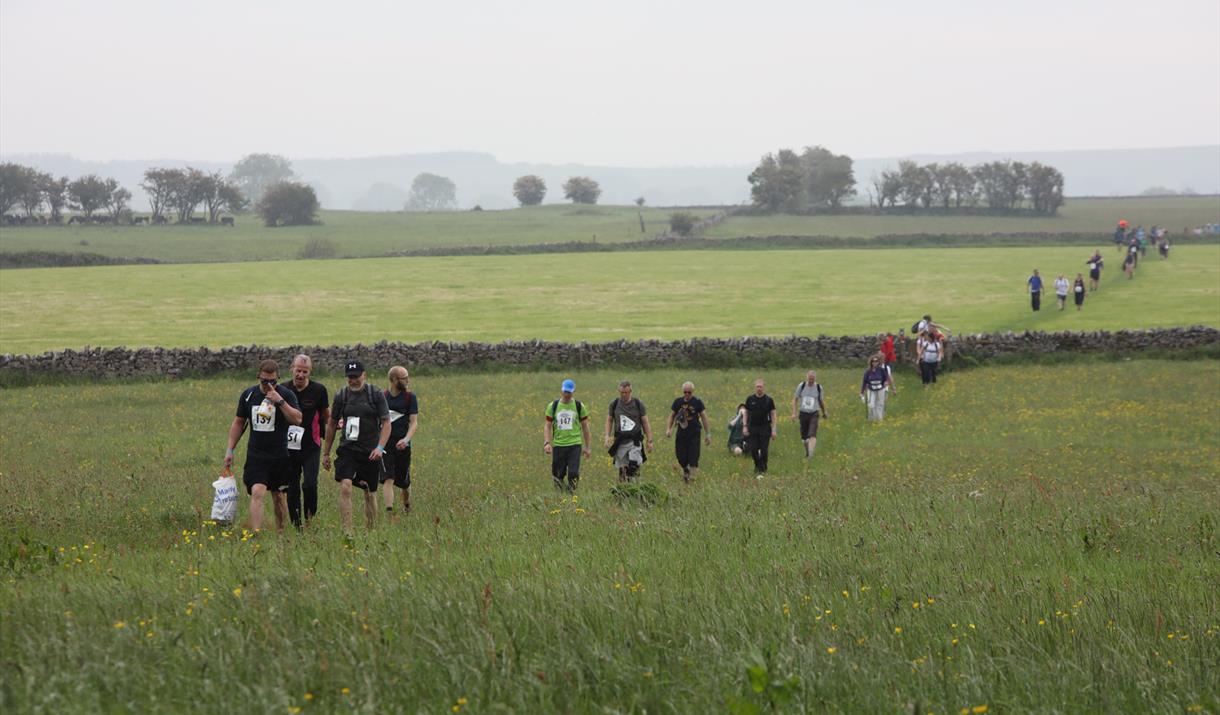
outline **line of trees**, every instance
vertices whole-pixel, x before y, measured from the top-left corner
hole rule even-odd
[[[578,204],[596,204],[602,192],[599,183],[590,177],[582,176],[574,176],[568,178],[562,186],[564,197]],[[524,175],[516,179],[512,188],[513,194],[521,206],[533,206],[541,204],[547,192],[547,186],[545,181],[542,177],[535,175]]]
[[[852,159],[846,155],[837,155],[821,146],[809,146],[799,154],[790,149],[780,149],[777,153],[767,153],[748,177],[754,205],[767,211],[797,213],[820,208],[839,208],[844,200],[856,194]]]
[[[878,208],[899,207],[951,210],[984,206],[994,211],[1011,211],[1027,208],[1036,213],[1054,215],[1063,204],[1064,177],[1058,169],[1035,162],[1027,163],[1002,160],[967,167],[957,162],[919,164],[913,161],[901,161],[896,169],[883,171],[873,177],[870,191],[870,203]]]
[[[144,172],[144,178],[140,185],[147,195],[154,222],[165,222],[171,214],[178,223],[191,223],[194,213],[202,207],[208,224],[217,223],[222,212],[227,211],[238,213],[249,207],[249,201],[238,187],[219,172],[208,173],[188,166],[184,168],[150,168]]]
[[[65,208],[81,212],[87,219],[104,211],[116,222],[127,210],[132,194],[115,179],[89,175],[72,180],[67,177],[57,177],[30,167],[13,163],[2,163],[0,167],[0,215],[23,216],[28,220],[51,223],[62,223]]]

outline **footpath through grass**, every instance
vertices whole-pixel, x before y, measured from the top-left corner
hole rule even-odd
[[[133,266],[17,270],[0,273],[0,352],[25,353],[91,346],[340,345],[380,341],[545,339],[575,341],[713,336],[854,335],[905,328],[925,312],[959,332],[1006,330],[1107,330],[1198,324],[1220,326],[1220,245],[1177,246],[1167,262],[1149,254],[1131,282],[1119,271],[1120,254],[1106,247],[1102,289],[1087,299],[1083,311],[1055,311],[1052,296],[1039,314],[1030,312],[1025,279],[1039,267],[1051,296],[1055,275],[1087,271],[1088,247],[721,252],[715,251],[380,259],[209,265]]]
[[[793,712],[1215,712],[1220,706],[1214,667],[1220,661],[1219,414],[1220,363],[1134,362],[981,369],[955,373],[928,392],[906,371],[886,422],[865,424],[855,370],[823,370],[830,411],[812,468],[803,464],[794,425],[784,417],[766,479],[723,450],[723,422],[749,390],[754,371],[655,371],[630,375],[657,425],[683,379],[693,378],[717,428],[699,481],[688,488],[670,470],[672,443],[661,440],[644,475],[670,492],[669,504],[652,509],[615,502],[604,452],[587,461],[577,500],[553,493],[541,444],[541,413],[564,375],[551,373],[420,378],[421,429],[416,442],[415,513],[343,543],[337,528],[335,484],[322,474],[320,519],[306,534],[258,535],[200,525],[240,381],[216,380],[0,390],[5,425],[0,431],[0,710],[215,712],[241,706],[259,711],[582,712],[753,712],[770,707]],[[577,373],[578,396],[593,408],[596,435],[619,374]],[[795,371],[763,373],[781,403],[801,376]]]

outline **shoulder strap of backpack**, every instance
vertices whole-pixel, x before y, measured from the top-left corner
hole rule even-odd
[[[548,411],[552,418],[553,418],[557,411],[557,407],[560,400],[556,399],[550,404]]]

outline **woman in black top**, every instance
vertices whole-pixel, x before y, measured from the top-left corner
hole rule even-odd
[[[1078,273],[1073,285],[1073,291],[1075,304],[1078,311],[1081,311],[1085,296],[1085,282],[1082,274]]]

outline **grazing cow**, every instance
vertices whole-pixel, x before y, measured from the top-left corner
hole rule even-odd
[[[164,216],[159,214],[152,217],[151,222],[155,225],[165,225],[169,223],[168,219]]]
[[[70,225],[78,224],[82,224],[86,223],[86,219],[82,216],[74,215],[69,218],[68,223]]]
[[[142,216],[135,216],[132,220],[132,225],[143,225],[148,223],[148,217]]]
[[[223,226],[235,227],[235,222],[234,217],[229,216],[225,216],[220,218],[220,224]]]
[[[190,217],[189,222],[192,225],[201,225],[206,223],[206,219],[201,217]]]
[[[92,217],[93,223],[101,225],[106,224],[110,224],[114,222],[112,216],[102,215]]]

